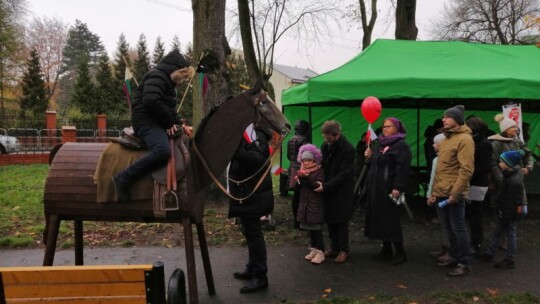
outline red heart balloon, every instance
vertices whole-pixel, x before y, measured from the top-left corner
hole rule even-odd
[[[372,124],[373,123],[378,119],[382,111],[382,107],[380,102],[377,97],[369,96],[364,99],[361,105],[361,110],[362,114],[368,123]]]

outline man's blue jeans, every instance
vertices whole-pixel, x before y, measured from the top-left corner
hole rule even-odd
[[[130,183],[135,181],[138,178],[166,164],[167,161],[170,156],[170,148],[166,131],[164,128],[156,124],[147,124],[134,131],[136,131],[137,136],[144,140],[150,151],[150,152],[135,162],[133,164],[120,174],[120,177]]]
[[[446,221],[446,225],[449,237],[450,247],[449,253],[451,258],[458,263],[465,266],[469,266],[469,239],[465,219],[465,210],[466,200],[462,199],[453,204],[449,204],[442,208]]]

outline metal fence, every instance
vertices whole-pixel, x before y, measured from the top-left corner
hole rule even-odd
[[[5,115],[0,117],[0,128],[6,129],[13,128],[23,128],[42,129],[46,128],[46,122],[45,118],[25,118],[14,115]],[[97,118],[90,118],[72,119],[62,118],[57,116],[56,123],[56,127],[61,129],[64,126],[75,126],[79,129],[97,129]],[[130,119],[112,119],[108,117],[107,120],[107,129],[120,130],[131,125]]]
[[[62,129],[41,129],[41,130],[29,128],[14,128],[4,129],[0,128],[0,134],[16,137],[20,144],[20,150],[14,153],[39,153],[48,152],[57,145],[62,143]],[[77,142],[100,142],[107,143],[109,137],[120,137],[122,131],[109,129],[104,130],[84,129],[76,129],[76,138]]]

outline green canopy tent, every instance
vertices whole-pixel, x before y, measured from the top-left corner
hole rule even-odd
[[[407,140],[413,151],[413,166],[420,167],[425,166],[424,151],[424,130],[443,114],[444,109],[462,103],[466,110],[465,116],[474,115],[481,117],[493,131],[499,132],[498,124],[493,119],[496,113],[501,113],[503,105],[512,102],[522,104],[523,120],[531,125],[530,149],[534,150],[540,136],[540,50],[535,46],[492,45],[452,41],[445,42],[394,40],[378,39],[360,54],[336,69],[313,78],[298,86],[288,89],[282,93],[283,112],[292,123],[300,119],[308,120],[311,124],[314,144],[321,145],[320,129],[325,120],[337,120],[342,124],[343,134],[355,145],[367,128],[367,123],[361,115],[360,104],[365,97],[374,96],[380,99],[383,107],[382,115],[373,125],[374,130],[380,126],[384,117],[394,116],[403,121],[408,131]],[[288,167],[288,160],[283,158],[283,167]]]

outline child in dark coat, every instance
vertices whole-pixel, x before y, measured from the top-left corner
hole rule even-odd
[[[502,260],[494,264],[495,267],[505,269],[515,268],[516,234],[516,224],[519,219],[527,213],[523,195],[524,191],[523,174],[521,170],[521,161],[525,153],[523,150],[512,150],[501,153],[499,166],[502,168],[503,179],[499,187],[500,191],[496,202],[496,206],[498,213],[498,222],[496,227],[491,236],[489,246],[486,251],[478,256],[479,259],[489,262],[493,262],[496,249],[502,237],[506,235],[507,243],[506,257]]]
[[[300,195],[297,218],[300,224],[300,228],[309,231],[311,242],[310,253],[304,258],[314,264],[319,264],[323,262],[325,258],[324,253],[324,243],[322,229],[324,221],[324,206],[322,193],[315,192],[314,190],[319,184],[323,182],[324,176],[323,170],[320,164],[322,159],[322,154],[313,144],[307,144],[300,147],[298,155],[298,161],[302,164],[295,178],[300,187]]]

